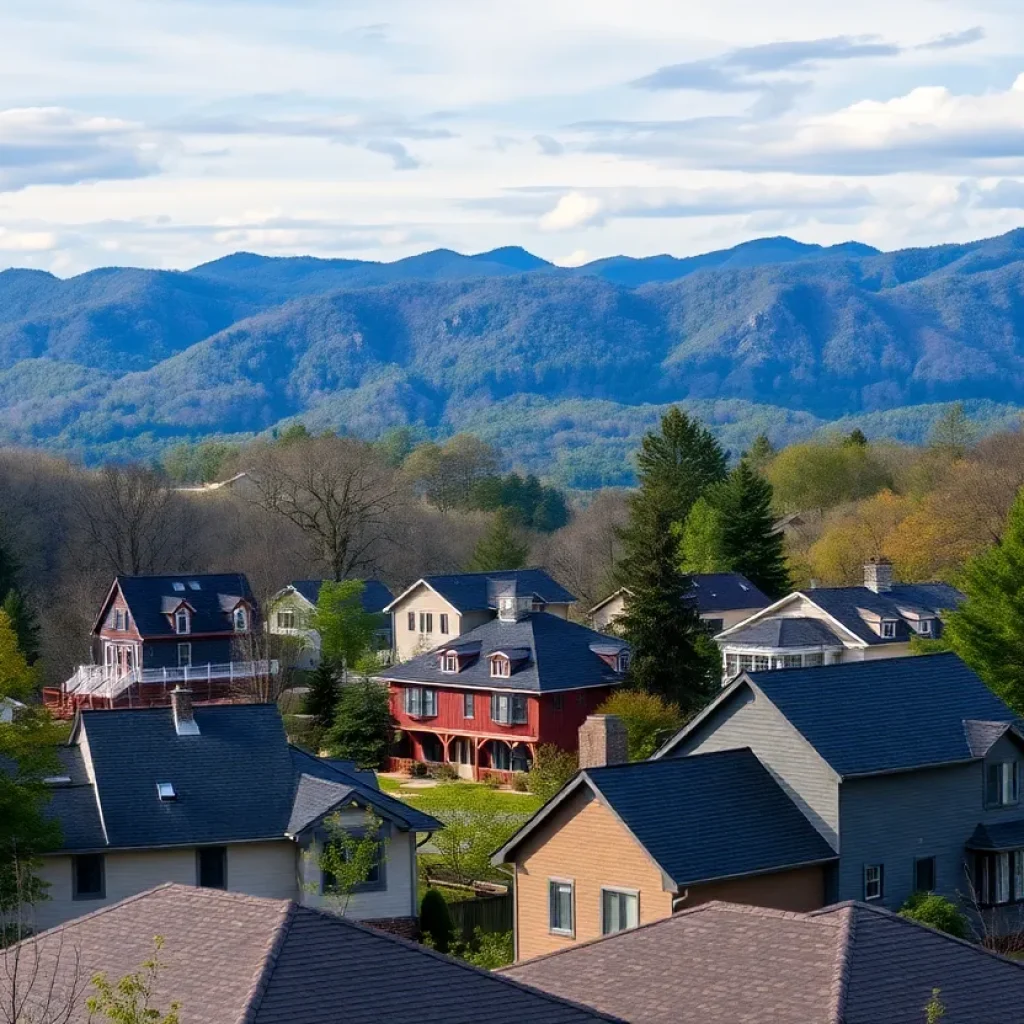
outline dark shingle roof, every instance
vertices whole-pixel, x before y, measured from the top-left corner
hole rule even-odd
[[[1014,821],[995,823],[982,823],[978,825],[967,844],[968,848],[980,850],[1011,850],[1024,848],[1024,819]]]
[[[35,986],[41,996],[49,986],[56,962],[58,990],[72,983],[76,971],[84,979],[103,972],[113,981],[135,971],[151,951],[154,934],[162,936],[161,969],[155,979],[152,1004],[165,1011],[173,1000],[181,1002],[181,1024],[499,1024],[516,1021],[538,1024],[584,1024],[615,1019],[565,1001],[342,918],[288,902],[170,884],[120,902],[27,941],[43,952],[30,961],[44,965]],[[86,1024],[90,1015],[82,1004],[69,1018],[69,1024]],[[0,972],[13,952],[0,950]]]
[[[536,595],[545,604],[575,602],[576,598],[542,569],[536,568],[516,570],[426,576],[421,579],[460,612],[481,611],[493,607],[491,590],[488,586],[489,581],[515,582],[517,595],[524,596]]]
[[[380,614],[394,600],[394,596],[391,592],[382,582],[373,579],[363,580],[362,605],[364,611],[371,614]],[[317,602],[323,580],[297,580],[290,584],[306,601],[315,606]]]
[[[167,616],[168,610],[185,600],[193,610],[191,633],[234,632],[230,612],[239,599],[245,599],[253,608],[256,604],[246,577],[239,573],[223,574],[198,574],[159,576],[117,576],[116,581],[120,588],[137,628],[143,637],[174,636],[174,626]],[[176,583],[185,588],[180,591],[173,588]],[[189,582],[199,584],[198,590],[192,588]]]
[[[748,676],[839,775],[851,775],[906,770],[924,766],[967,761],[976,757],[968,738],[965,721],[1012,722],[1015,714],[953,653],[885,659],[823,667],[752,673]]]
[[[767,607],[773,602],[741,573],[727,572],[723,573],[695,574],[691,577],[693,582],[693,591],[699,613],[704,614],[719,611],[743,609],[759,609]]]
[[[480,644],[480,651],[457,673],[442,672],[437,651],[449,649],[448,644],[398,665],[382,670],[380,677],[388,680],[429,683],[457,687],[479,687],[491,690],[497,689],[550,691],[612,685],[622,682],[623,675],[615,671],[590,646],[595,643],[617,645],[618,650],[628,646],[623,642],[546,612],[536,612],[517,622],[504,622],[495,618],[453,640],[451,647],[463,648],[468,644]],[[515,653],[510,677],[491,677],[489,656],[495,652]]]
[[[819,619],[799,617],[780,617],[764,619],[731,633],[727,639],[728,647],[744,645],[775,648],[822,646],[840,648],[844,646],[833,629]]]
[[[645,926],[545,956],[505,969],[502,974],[566,998],[579,1000],[638,1024],[766,1024],[922,1024],[933,989],[939,988],[949,1021],[994,1024],[1018,1019],[1024,995],[1024,966],[876,907],[849,902],[806,914],[712,902]]]
[[[194,713],[200,734],[180,736],[175,732],[171,708],[82,711],[78,728],[86,734],[95,780],[95,789],[83,775],[70,788],[56,787],[48,811],[60,821],[64,834],[63,849],[144,848],[280,838],[295,832],[294,823],[310,813],[314,796],[320,798],[326,789],[301,780],[310,777],[332,784],[340,799],[355,798],[407,829],[431,832],[440,826],[434,819],[381,792],[344,768],[313,757],[288,746],[278,708],[272,704],[195,707]],[[177,798],[162,802],[157,795],[157,783],[172,783]],[[73,767],[83,750],[75,745],[62,752],[65,762]]]
[[[672,759],[643,762],[586,770],[586,778],[678,888],[708,880],[766,872],[835,859],[835,853],[748,748]]]

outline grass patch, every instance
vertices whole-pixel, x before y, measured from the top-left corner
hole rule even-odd
[[[381,790],[387,793],[401,795],[402,780],[389,777],[385,777],[378,775],[378,783]]]
[[[397,795],[414,803],[417,808],[429,813],[433,810],[448,810],[454,803],[457,810],[497,812],[531,815],[541,807],[542,801],[533,794],[496,790],[480,784],[463,782],[440,783],[435,787],[415,789],[401,788],[397,790]]]

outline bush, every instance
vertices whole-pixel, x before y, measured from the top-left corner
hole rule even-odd
[[[655,694],[632,690],[620,690],[607,699],[598,709],[597,713],[614,715],[622,721],[627,731],[627,748],[630,761],[645,760],[652,756],[662,743],[673,735],[684,724],[684,718],[678,706]]]
[[[446,901],[437,889],[431,888],[424,894],[420,908],[420,929],[429,939],[429,945],[443,953],[447,953],[452,939],[453,925]]]
[[[414,761],[410,767],[410,776],[414,778],[424,778],[428,777],[429,769],[425,763],[420,761]]]
[[[514,959],[513,932],[487,933],[477,926],[472,942],[468,943],[458,940],[452,943],[449,948],[449,954],[478,967],[488,970],[494,970],[509,965]]]
[[[554,795],[578,772],[578,762],[577,755],[546,743],[538,748],[532,768],[527,777],[528,790],[545,802]]]
[[[900,916],[934,928],[960,939],[970,939],[970,926],[965,914],[950,900],[938,894],[923,892],[917,892],[907,899],[899,911]]]
[[[325,737],[326,745],[332,756],[353,761],[361,767],[377,769],[382,766],[388,753],[393,727],[390,709],[390,700],[387,687],[371,679],[365,680],[342,687],[333,722]]]
[[[512,778],[512,789],[516,792],[529,792],[529,779],[527,774],[519,772],[514,774]]]
[[[442,763],[429,767],[428,774],[433,778],[440,782],[452,782],[459,779],[459,773],[455,766],[448,763]]]
[[[483,786],[495,790],[500,789],[503,783],[501,777],[494,775],[485,775],[480,781]]]

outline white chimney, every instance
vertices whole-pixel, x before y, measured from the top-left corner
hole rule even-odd
[[[199,735],[200,731],[194,718],[192,702],[192,690],[178,686],[171,694],[171,701],[175,730],[178,736],[193,735]]]
[[[614,715],[589,715],[579,730],[579,769],[596,768],[628,762],[627,734],[625,726],[621,719]]]
[[[893,582],[893,571],[891,562],[884,557],[873,558],[864,565],[864,587],[876,593],[885,593],[891,591]]]

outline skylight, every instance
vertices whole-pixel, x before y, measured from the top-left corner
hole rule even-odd
[[[200,582],[192,580],[188,584],[189,588],[194,591],[200,591],[201,589]]]
[[[184,583],[178,582],[173,582],[172,587],[175,592],[185,592],[185,587]]]
[[[66,786],[71,784],[71,780],[70,776],[64,775],[60,775],[56,776],[48,776],[43,779],[44,784],[48,786]]]
[[[168,782],[157,783],[158,796],[160,800],[165,802],[176,800],[176,793],[172,784]]]

